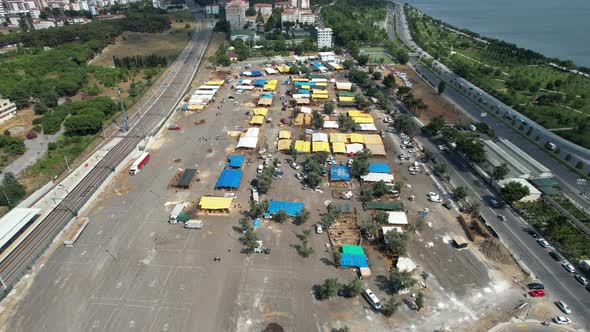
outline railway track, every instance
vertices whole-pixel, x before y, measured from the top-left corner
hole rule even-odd
[[[0,264],[0,276],[9,288],[15,284],[19,279],[35,262],[72,217],[76,216],[78,212],[114,170],[137,146],[145,136],[155,133],[158,128],[158,124],[169,115],[188,87],[205,51],[212,31],[204,21],[172,65],[167,76],[160,86],[140,108],[136,115],[131,117],[136,119],[125,137],[107,153],[105,157],[87,174],[45,218]]]

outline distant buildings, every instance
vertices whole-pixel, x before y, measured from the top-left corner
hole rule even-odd
[[[333,32],[331,28],[321,27],[316,27],[315,29],[316,33],[316,37],[317,45],[318,49],[327,48],[332,48],[332,38]]]
[[[290,6],[294,8],[300,8],[305,9],[310,8],[310,4],[309,0],[290,0]]]
[[[285,9],[289,7],[290,3],[287,1],[283,1],[285,2],[275,2],[274,4],[274,8],[276,8]]]
[[[287,22],[303,24],[315,24],[316,19],[316,15],[312,13],[311,9],[292,8],[288,8],[283,10],[281,14],[281,20],[283,23]]]
[[[248,7],[248,2],[240,0],[233,0],[225,5],[225,10],[226,20],[229,22],[232,29],[241,29],[246,23],[246,10]]]
[[[205,11],[207,15],[219,15],[219,5],[213,4],[215,5],[208,5],[205,7]]]
[[[16,111],[17,109],[15,104],[8,99],[4,99],[0,97],[0,123],[4,122],[16,116]]]
[[[271,15],[273,10],[273,8],[272,4],[262,3],[258,3],[253,5],[257,13],[261,13],[263,15]]]

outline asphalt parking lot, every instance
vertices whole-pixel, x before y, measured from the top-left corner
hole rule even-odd
[[[489,267],[470,249],[458,251],[448,243],[451,235],[462,231],[452,213],[438,204],[427,202],[425,194],[435,188],[427,174],[409,175],[405,164],[401,165],[391,152],[399,149],[396,135],[387,134],[385,140],[389,158],[374,160],[389,163],[396,176],[413,187],[402,191],[404,200],[411,194],[417,195],[414,203],[405,202],[410,222],[415,222],[418,211],[427,205],[431,210],[427,221],[432,224],[410,242],[410,257],[425,271],[435,276],[429,282],[426,314],[419,315],[405,305],[393,319],[388,319],[370,309],[361,297],[350,299],[338,298],[322,302],[315,300],[312,288],[327,278],[338,278],[344,283],[356,278],[356,271],[334,268],[331,255],[326,248],[327,234],[310,234],[310,243],[315,252],[308,258],[302,258],[294,247],[300,242],[296,235],[304,229],[311,230],[326,208],[326,201],[333,201],[330,188],[323,186],[324,193],[302,188],[293,171],[284,161],[291,158],[278,153],[284,173],[281,179],[275,179],[267,198],[303,202],[310,213],[310,220],[302,227],[289,223],[263,222],[257,232],[264,245],[272,249],[271,254],[242,255],[238,222],[249,205],[249,183],[256,175],[256,167],[260,162],[253,153],[246,156],[252,163],[244,169],[244,176],[230,216],[202,216],[205,225],[203,230],[189,230],[166,222],[176,201],[196,202],[204,194],[220,195],[212,188],[227,156],[234,150],[236,139],[226,134],[236,126],[246,127],[253,99],[248,93],[235,95],[226,83],[216,101],[201,113],[177,113],[171,122],[181,126],[181,130],[163,132],[152,145],[150,162],[137,176],[129,177],[124,170],[94,204],[88,216],[91,222],[73,248],[58,247],[32,280],[27,293],[14,310],[8,330],[39,331],[260,331],[271,323],[279,324],[287,331],[324,331],[347,324],[354,331],[388,331],[394,329],[431,329],[449,321],[473,321],[488,310],[512,302],[519,295],[488,272]],[[382,278],[388,275],[383,258],[376,250],[369,248],[368,253],[373,277],[363,281],[363,286],[371,288],[383,300],[390,296]],[[273,121],[262,126],[263,146],[274,153],[279,119],[284,116],[277,99],[270,111]],[[178,168],[198,168],[198,181],[188,190],[174,190],[166,187]],[[366,216],[355,197],[359,221]],[[237,104],[231,102],[219,103],[232,94]],[[283,95],[287,86],[280,85],[277,95]],[[337,157],[337,161],[347,161],[347,157]],[[198,120],[206,120],[198,126],[193,123]],[[212,261],[218,255],[220,262]]]

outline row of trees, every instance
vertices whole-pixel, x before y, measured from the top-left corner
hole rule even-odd
[[[160,66],[164,67],[168,65],[168,60],[165,56],[161,56],[154,54],[148,55],[140,55],[124,57],[119,57],[113,56],[113,62],[116,67],[120,67],[129,69],[134,68],[158,67]]]

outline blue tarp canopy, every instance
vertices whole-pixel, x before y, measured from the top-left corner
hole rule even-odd
[[[361,254],[343,253],[341,255],[340,263],[340,267],[344,268],[357,267],[368,267],[368,263],[365,255]]]
[[[243,173],[241,170],[228,169],[224,169],[220,175],[215,185],[215,188],[232,188],[234,189],[239,187],[240,183]]]
[[[244,162],[245,157],[241,155],[230,155],[232,156],[228,156],[228,162],[229,160],[228,166],[232,168],[241,168]]]
[[[257,227],[261,226],[261,220],[258,218],[257,218],[253,220],[253,227]]]
[[[267,213],[271,215],[278,213],[278,211],[282,210],[286,212],[288,216],[294,217],[299,215],[301,211],[304,207],[304,203],[298,202],[291,202],[271,200],[268,208]]]
[[[262,93],[260,96],[260,98],[273,98],[273,93],[269,92],[264,92],[266,93]]]
[[[372,173],[391,173],[389,165],[385,163],[370,163],[369,168],[369,172]]]
[[[304,94],[308,95],[310,94],[310,90],[304,89],[299,89],[298,92],[300,94]]]
[[[351,177],[350,168],[347,166],[332,165],[331,167],[330,165],[330,180],[333,181],[347,181],[351,180]]]
[[[254,85],[256,87],[261,87],[265,85],[266,81],[267,80],[261,79],[257,80],[255,80]]]
[[[249,76],[256,77],[263,76],[263,73],[261,71],[255,70],[253,71],[251,71],[251,75]]]

